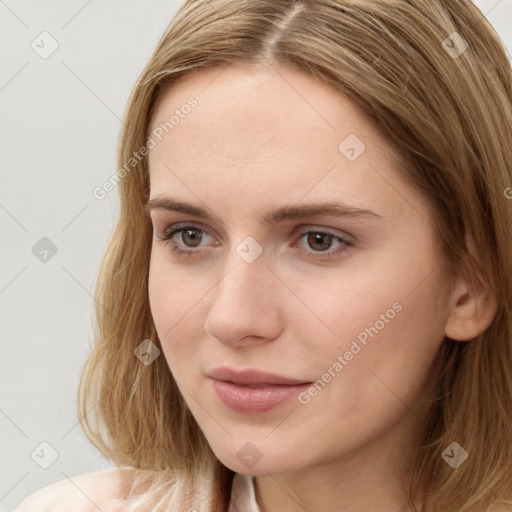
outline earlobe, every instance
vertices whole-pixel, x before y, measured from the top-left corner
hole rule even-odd
[[[446,322],[445,332],[445,336],[455,341],[468,341],[473,339],[487,329],[496,315],[497,309],[497,303],[496,296],[488,286],[472,273],[468,271],[462,273],[456,279],[452,296],[452,304],[450,312]]]

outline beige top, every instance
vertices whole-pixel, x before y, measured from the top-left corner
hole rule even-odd
[[[114,512],[117,507],[111,504],[111,499],[116,497],[117,491],[112,496],[112,489],[121,489],[126,481],[130,482],[129,476],[130,469],[113,468],[106,470],[84,474],[56,482],[40,489],[28,496],[18,507],[15,512],[76,512],[96,512],[100,508],[105,512]],[[229,506],[227,512],[262,512],[257,504],[255,496],[254,477],[246,475],[234,473]]]
[[[252,476],[244,475],[236,473],[233,479],[230,503],[228,510],[228,512],[261,512],[261,510],[258,506],[255,498],[254,479]]]

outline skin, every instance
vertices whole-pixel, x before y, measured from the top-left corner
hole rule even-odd
[[[263,511],[333,511],[390,510],[406,510],[407,499],[400,478],[406,478],[416,448],[420,445],[437,353],[446,335],[464,342],[488,327],[494,312],[493,298],[470,289],[463,278],[450,274],[438,244],[427,200],[401,180],[392,147],[344,94],[286,65],[267,66],[243,65],[221,66],[190,74],[167,91],[154,114],[153,127],[165,121],[193,95],[199,103],[149,152],[150,198],[169,196],[210,210],[223,222],[155,208],[150,213],[154,231],[149,278],[150,306],[166,360],[191,411],[219,460],[236,472],[254,475],[257,501]],[[306,405],[294,399],[266,413],[246,414],[230,410],[218,400],[205,373],[221,365],[241,369],[255,368],[291,378],[316,382],[347,351],[360,332],[372,326],[397,302],[403,307]],[[379,216],[351,217],[320,216],[282,221],[272,227],[264,223],[261,216],[277,206],[339,201],[375,212]],[[207,232],[193,232],[201,240],[198,248],[184,232],[174,234],[173,241],[184,250],[204,250],[190,257],[177,255],[159,238],[169,226],[183,221]],[[352,133],[367,146],[357,159],[350,162],[337,146]],[[334,238],[319,242],[303,233],[320,231],[347,238],[354,244],[328,259],[317,256],[336,251],[342,244]],[[250,264],[235,250],[250,235],[264,251]],[[250,468],[236,454],[250,441],[262,457]]]

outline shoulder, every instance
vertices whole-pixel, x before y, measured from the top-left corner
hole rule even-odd
[[[71,510],[75,512],[96,512],[100,510],[106,512],[112,510],[106,506],[116,499],[122,499],[128,495],[134,478],[135,470],[128,468],[112,468],[71,477],[48,485],[31,494],[21,502],[15,512],[67,512]]]

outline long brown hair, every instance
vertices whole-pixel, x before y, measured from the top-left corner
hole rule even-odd
[[[95,345],[83,369],[79,392],[79,414],[84,432],[101,453],[117,465],[137,469],[144,494],[122,502],[120,510],[194,510],[226,511],[233,472],[218,461],[183,400],[163,356],[146,366],[133,353],[146,338],[161,348],[149,308],[147,281],[153,228],[144,207],[149,193],[149,170],[143,148],[151,146],[150,122],[159,99],[172,83],[192,70],[231,63],[287,63],[339,89],[359,106],[398,150],[403,164],[397,170],[430,201],[435,217],[435,228],[448,261],[488,286],[498,297],[498,310],[490,327],[473,340],[461,344],[445,338],[438,360],[438,394],[432,405],[426,436],[407,486],[411,504],[422,482],[426,482],[423,511],[483,511],[511,496],[512,488],[512,224],[512,72],[503,44],[485,17],[469,0],[211,0],[188,0],[180,7],[134,87],[125,114],[118,155],[121,213],[105,254],[97,281]],[[470,454],[467,460],[455,471],[441,458],[441,452],[455,440]],[[472,241],[474,252],[469,251],[468,240]]]

